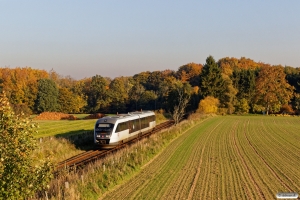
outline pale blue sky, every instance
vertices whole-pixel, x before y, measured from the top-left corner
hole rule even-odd
[[[176,70],[182,65],[191,62],[204,64],[207,56],[212,55],[217,60],[224,57],[244,57],[274,65],[279,64],[300,67],[300,0],[281,1],[283,0],[253,0],[249,1],[227,0],[169,1],[157,0],[145,1],[139,0],[131,1],[111,0],[101,1],[51,0],[53,1],[39,0],[0,0],[0,23],[1,27],[0,36],[0,67],[24,67],[28,66],[37,69],[54,70],[60,74],[65,76],[69,75],[76,79],[93,76],[97,74],[113,78],[119,76],[132,76],[140,72],[170,69]]]

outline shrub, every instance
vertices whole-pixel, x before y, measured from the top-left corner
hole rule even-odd
[[[218,99],[211,96],[207,96],[206,98],[200,101],[199,106],[197,112],[202,113],[208,114],[213,113],[217,113],[219,104],[219,100]]]
[[[37,145],[32,133],[36,132],[36,125],[28,120],[15,115],[9,103],[5,93],[1,93],[0,96],[0,166],[0,199],[24,199],[30,197],[37,191],[45,189],[52,175],[52,166],[49,160],[45,159],[37,159],[32,156]]]

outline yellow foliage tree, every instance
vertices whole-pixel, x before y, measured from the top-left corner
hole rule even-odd
[[[211,96],[207,96],[206,98],[200,101],[199,106],[197,112],[209,114],[210,113],[217,113],[219,104],[219,100],[218,99]]]

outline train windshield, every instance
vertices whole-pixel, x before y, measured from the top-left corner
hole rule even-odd
[[[115,124],[105,123],[99,123],[95,125],[95,131],[98,132],[107,133],[112,132],[114,125]]]

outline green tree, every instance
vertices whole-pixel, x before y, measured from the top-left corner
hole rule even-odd
[[[113,112],[122,112],[126,111],[126,104],[128,101],[128,95],[127,88],[125,87],[129,87],[128,84],[128,79],[124,77],[117,77],[119,78],[115,78],[110,84],[109,89],[109,95],[111,99],[110,107],[110,111]]]
[[[84,99],[79,95],[73,93],[70,89],[66,88],[60,88],[59,91],[58,103],[60,108],[60,112],[67,113],[80,113],[82,108],[86,105],[86,103]]]
[[[295,99],[294,106],[297,111],[297,114],[300,114],[300,94],[296,93],[298,94],[295,94]]]
[[[156,108],[156,101],[158,96],[157,96],[156,92],[155,92],[151,90],[146,90],[143,94],[140,100],[140,103],[141,109],[146,110],[155,110]]]
[[[109,104],[111,100],[109,97],[108,92],[108,85],[106,79],[99,75],[95,75],[97,76],[93,76],[90,84],[89,91],[88,89],[86,94],[87,98],[87,102],[88,106],[90,112],[98,112],[105,109]]]
[[[148,78],[150,76],[151,72],[147,71],[146,72],[142,72],[133,76],[133,79],[135,83],[139,83],[140,84],[145,88],[147,84]]]
[[[33,156],[33,152],[36,148],[36,142],[33,135],[36,131],[36,125],[27,119],[22,119],[18,116],[15,115],[9,103],[5,93],[1,93],[0,96],[0,159],[0,199],[23,199],[28,198],[36,192],[46,189],[48,183],[52,175],[52,163],[47,159],[38,159]]]
[[[222,97],[226,91],[226,83],[222,76],[222,72],[220,67],[217,64],[212,56],[210,56],[206,59],[206,63],[204,66],[200,75],[200,92],[203,97],[209,96],[213,96],[221,101]],[[220,102],[221,104],[224,102]]]
[[[140,100],[141,99],[144,92],[145,92],[145,88],[140,84],[139,83],[135,83],[131,89],[129,93],[129,97],[131,101],[133,101],[135,105],[135,110],[141,109],[139,107],[138,109],[138,104]]]
[[[165,76],[164,75],[164,79],[159,83],[158,90],[158,91],[154,93],[158,96],[157,97],[155,105],[155,109],[161,109],[170,110],[166,107],[168,107],[168,97],[169,93],[172,88],[174,83],[178,81],[176,79],[172,72]]]
[[[239,100],[236,105],[236,110],[239,114],[240,113],[244,114],[249,112],[250,107],[248,103],[247,99],[243,98]]]
[[[51,112],[56,111],[59,109],[58,99],[59,93],[59,91],[54,81],[49,79],[40,79],[38,82],[38,90],[36,102],[36,109],[39,113],[47,111]]]
[[[255,86],[256,74],[257,70],[235,68],[231,77],[232,81],[233,81],[233,85],[238,91],[236,95],[236,98],[240,100],[245,98],[248,103],[253,112],[254,100],[255,90]]]
[[[295,88],[295,92],[298,93],[300,93],[300,69],[299,67],[297,68],[286,66],[284,68],[285,75],[286,73],[286,78],[289,84]]]
[[[267,115],[270,111],[277,112],[279,111],[282,105],[287,104],[291,99],[293,95],[293,91],[294,87],[288,84],[285,78],[284,68],[280,66],[263,66],[259,72],[256,82],[256,92],[255,99],[257,104],[263,106]]]
[[[157,92],[159,87],[159,85],[163,80],[163,76],[162,72],[158,71],[154,71],[153,73],[152,71],[148,77],[146,84],[144,86],[146,90],[151,90]]]

